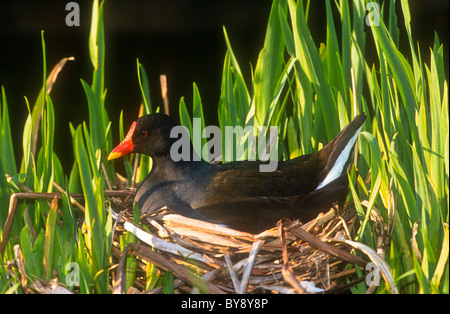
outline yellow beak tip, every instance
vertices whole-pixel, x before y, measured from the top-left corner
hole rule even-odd
[[[122,156],[122,154],[115,152],[111,152],[108,157],[107,159],[110,160],[118,158]]]

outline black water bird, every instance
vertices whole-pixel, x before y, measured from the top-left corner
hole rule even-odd
[[[158,113],[143,116],[133,123],[125,139],[111,152],[108,159],[114,159],[133,152],[151,156],[153,161],[152,170],[141,183],[136,193],[135,200],[141,209],[141,214],[146,214],[165,206],[182,215],[192,218],[218,223],[235,229],[253,233],[257,233],[272,227],[282,218],[295,218],[305,222],[314,218],[321,212],[329,210],[334,203],[344,203],[348,190],[348,179],[346,168],[359,133],[366,118],[364,114],[358,115],[330,142],[318,152],[279,162],[276,170],[272,172],[261,172],[259,166],[262,162],[254,161],[240,161],[217,164],[212,164],[205,161],[174,161],[170,155],[170,148],[179,139],[170,137],[171,128],[180,125],[168,116]]]

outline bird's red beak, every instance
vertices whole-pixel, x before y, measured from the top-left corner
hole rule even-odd
[[[133,122],[126,136],[122,142],[117,146],[115,147],[108,157],[108,160],[115,159],[123,156],[132,152],[134,145],[132,141],[132,137],[136,126],[136,122]]]

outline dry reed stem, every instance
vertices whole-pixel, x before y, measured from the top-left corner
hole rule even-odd
[[[256,235],[243,232],[174,214],[166,207],[141,221],[149,223],[151,238],[157,237],[159,242],[155,247],[155,241],[152,246],[157,249],[164,258],[184,267],[195,268],[197,273],[203,273],[200,278],[206,278],[207,274],[214,274],[214,278],[207,282],[224,292],[235,293],[252,293],[266,289],[276,293],[319,293],[329,291],[339,291],[348,289],[352,282],[359,282],[354,270],[344,271],[343,266],[348,263],[365,266],[366,260],[349,253],[352,247],[323,241],[327,241],[342,237],[348,238],[353,231],[356,218],[354,210],[340,216],[337,214],[344,209],[334,208],[327,213],[319,215],[316,219],[304,225],[286,220],[282,223],[283,237],[280,237],[280,228],[276,227]],[[173,250],[169,251],[160,245],[165,242],[201,255],[203,260],[190,257]],[[180,286],[181,291],[189,291],[196,288]],[[129,223],[124,223],[125,229],[129,230]],[[348,278],[349,284],[345,283],[341,278]],[[162,291],[158,289],[151,292],[155,293]]]

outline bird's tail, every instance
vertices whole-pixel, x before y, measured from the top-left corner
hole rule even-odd
[[[357,139],[358,135],[362,129],[362,126],[366,119],[365,113],[362,113],[357,116],[330,142],[320,151],[318,153],[322,155],[326,161],[326,165],[323,170],[324,179],[318,185],[316,189],[320,189],[329,183],[340,177],[348,162],[353,148]]]

